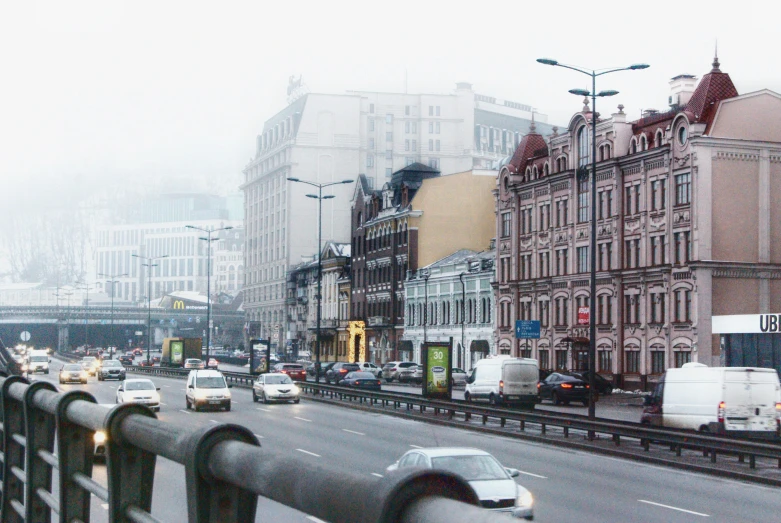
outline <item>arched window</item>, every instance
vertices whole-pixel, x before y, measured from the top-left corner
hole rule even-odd
[[[638,148],[637,146],[637,142],[636,138],[633,137],[631,141],[631,146],[630,144],[631,150],[631,154],[633,154],[637,153]]]
[[[544,165],[543,170],[543,174],[544,176],[548,176],[550,174],[549,169],[549,164],[547,161]]]
[[[578,131],[577,136],[578,164],[580,167],[588,165],[589,161],[588,142],[588,131],[586,126],[582,126]]]
[[[661,130],[658,130],[655,137],[655,147],[659,147],[662,145],[663,139],[663,134]]]
[[[537,179],[538,177],[538,172],[536,164],[532,169],[532,179]]]
[[[605,147],[605,160],[607,160],[611,158],[611,146],[608,144],[606,144]]]
[[[643,151],[647,150],[647,143],[646,136],[644,135],[642,135],[640,139],[640,150]]]

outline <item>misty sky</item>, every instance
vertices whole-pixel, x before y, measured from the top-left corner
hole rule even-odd
[[[587,76],[535,63],[535,57],[552,57],[564,63],[600,68],[648,62],[651,69],[605,76],[597,86],[622,92],[597,110],[608,115],[621,102],[632,119],[638,117],[641,108],[666,109],[669,78],[679,73],[704,74],[709,70],[717,37],[722,70],[729,73],[741,94],[766,87],[781,93],[777,36],[780,2],[601,2],[589,4],[571,2],[343,1],[159,1],[63,0],[49,2],[4,0],[0,5],[0,65],[0,175],[5,195],[47,193],[54,198],[69,198],[67,188],[153,183],[172,177],[203,187],[204,179],[237,181],[264,121],[285,106],[288,76],[301,74],[310,91],[340,93],[350,89],[403,91],[406,68],[409,92],[450,92],[457,81],[470,81],[478,92],[528,104],[549,116],[549,122],[563,126],[582,106],[581,99],[566,93],[571,87],[589,88]]]

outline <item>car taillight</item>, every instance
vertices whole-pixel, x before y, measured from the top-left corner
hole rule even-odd
[[[503,395],[503,390],[504,384],[503,380],[500,380],[499,385],[499,394],[500,396]]]
[[[725,415],[726,405],[724,401],[723,401],[719,403],[718,408],[718,422],[720,423],[724,423]]]
[[[561,388],[568,389],[572,388],[574,386],[568,383],[563,383],[562,385],[561,383]]]
[[[377,384],[380,385],[381,385],[381,381],[377,381]]]
[[[347,371],[347,369],[340,369],[339,372],[342,373],[346,373]]]
[[[541,388],[541,384],[539,381],[537,384],[537,389],[539,390]]]

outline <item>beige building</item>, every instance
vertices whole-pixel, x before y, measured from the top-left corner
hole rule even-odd
[[[715,58],[712,70],[696,84],[693,75],[681,75],[671,79],[671,108],[668,112],[646,111],[640,120],[628,122],[622,106],[609,118],[597,120],[597,292],[595,307],[591,308],[597,319],[597,371],[626,388],[649,387],[665,370],[693,360],[715,366],[721,362],[719,339],[712,332],[712,316],[781,312],[781,201],[772,197],[781,191],[781,95],[766,90],[741,95]],[[512,159],[501,169],[496,194],[497,277],[496,292],[497,344],[517,355],[521,346],[512,333],[515,319],[539,319],[542,325],[542,337],[532,342],[532,354],[544,369],[583,369],[589,325],[577,311],[592,305],[589,288],[591,120],[594,116],[587,105],[573,116],[565,132],[544,137],[532,132],[522,140]]]

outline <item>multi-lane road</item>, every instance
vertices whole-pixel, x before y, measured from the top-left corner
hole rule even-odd
[[[781,510],[781,489],[716,478],[618,459],[430,424],[309,401],[305,397],[300,404],[254,404],[249,389],[232,388],[233,406],[230,412],[193,412],[185,409],[184,380],[152,378],[161,389],[163,404],[158,418],[187,428],[227,422],[244,425],[259,436],[262,447],[301,457],[327,467],[337,467],[365,475],[369,478],[382,476],[386,467],[411,448],[433,446],[465,446],[481,448],[495,455],[505,466],[518,468],[522,475],[516,479],[536,496],[536,521],[614,521],[643,523],[660,522],[722,521],[726,522],[777,521]],[[163,521],[183,521],[185,507],[185,480],[182,466],[160,458],[157,463],[152,514]],[[316,520],[275,503],[260,499],[257,521],[307,522]],[[114,403],[117,384],[90,379],[88,385],[62,385],[61,390],[83,389],[93,394],[100,403]],[[93,521],[106,521],[106,508],[94,500]],[[94,472],[95,479],[105,485],[105,467],[98,464]],[[33,377],[57,383],[57,373]]]

